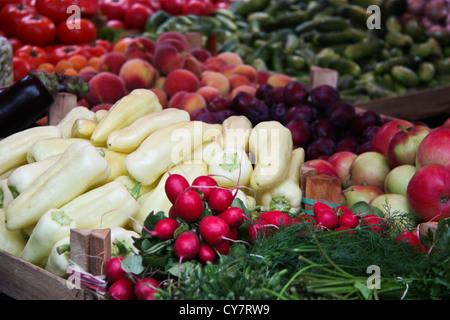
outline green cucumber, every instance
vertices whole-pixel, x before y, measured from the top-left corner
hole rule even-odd
[[[394,80],[407,87],[412,88],[417,87],[420,83],[419,77],[418,76],[416,72],[409,68],[404,66],[394,66],[391,70],[391,74]]]
[[[424,62],[419,65],[417,72],[420,81],[424,83],[428,83],[432,80],[434,79],[436,73],[435,66],[430,62]]]
[[[378,53],[382,49],[383,45],[380,39],[370,39],[369,40],[354,44],[349,45],[344,51],[343,53],[346,58],[351,60],[355,60],[367,58],[372,56]]]

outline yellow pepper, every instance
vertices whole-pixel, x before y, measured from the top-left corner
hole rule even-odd
[[[39,127],[35,127],[15,133],[5,138],[0,141],[0,174],[3,174],[14,168],[26,163],[27,161],[27,153],[30,147],[38,140],[49,138],[61,138],[61,132],[59,128],[55,126],[41,126]]]
[[[96,148],[101,154],[103,153],[105,159],[108,163],[111,169],[111,172],[109,176],[106,180],[102,182],[102,184],[107,183],[112,181],[118,177],[127,174],[127,170],[125,164],[125,160],[128,155],[127,153],[113,151],[107,148]]]
[[[50,209],[41,216],[29,238],[21,254],[21,258],[27,261],[44,268],[46,267],[47,261],[52,249],[56,242],[70,234],[70,230],[76,227],[76,224],[70,215],[59,209]]]
[[[291,161],[291,153],[293,149],[293,145],[292,136],[290,130],[277,121],[265,121],[257,124],[251,131],[249,141],[249,150],[254,158],[254,169],[251,176],[250,185],[254,190],[263,190],[272,188],[282,181],[285,177]]]
[[[250,135],[253,125],[247,117],[243,116],[230,116],[222,122],[222,135],[221,144],[224,149],[232,148],[245,150],[243,151],[248,152],[249,148],[249,139]]]
[[[126,187],[121,183],[117,181],[113,181],[108,183],[80,195],[64,205],[60,209],[69,214],[77,224],[77,228],[94,229],[104,228],[121,227],[127,224],[131,217],[134,217],[140,208],[140,206],[136,200]]]
[[[108,111],[104,118],[100,121],[92,134],[91,139],[94,144],[100,146],[105,146],[109,135],[114,131],[121,129],[131,124],[141,117],[147,114],[162,110],[162,107],[155,93],[149,89],[135,89],[115,103]]]
[[[72,144],[79,141],[86,141],[85,139],[75,138],[49,138],[47,139],[42,139],[32,144],[29,149],[26,156],[28,164],[29,163],[40,161],[52,156],[59,155],[65,152],[66,149]]]
[[[131,193],[135,192],[136,196],[135,197],[137,198],[145,193],[146,193],[152,190],[156,187],[157,183],[157,182],[151,185],[143,186],[139,184],[138,188],[136,188],[136,186],[137,182],[131,176],[127,175],[122,175],[115,178],[114,181],[117,181],[123,184]]]
[[[72,128],[77,119],[82,119],[95,120],[95,113],[87,108],[82,106],[78,106],[70,110],[64,117],[57,125],[58,128],[60,128],[62,134],[61,138],[72,138]]]
[[[127,127],[114,131],[108,136],[107,143],[108,148],[115,151],[129,153],[137,149],[142,142],[152,133],[171,124],[190,120],[190,116],[187,111],[175,108],[168,108],[145,115],[139,118]]]
[[[98,123],[94,120],[86,119],[82,118],[84,119],[77,119],[74,123],[72,127],[71,133],[71,137],[75,138],[90,139]]]
[[[302,198],[302,191],[300,187],[300,170],[303,163],[305,154],[303,148],[297,148],[292,151],[290,166],[287,177],[279,184],[268,190],[263,191],[261,198],[261,203],[265,210],[277,210],[292,213],[298,213],[301,208]]]
[[[54,208],[58,208],[108,178],[111,170],[109,164],[89,141],[78,141],[69,146],[58,161],[51,167],[39,176],[31,186],[27,188],[10,203],[5,212],[6,216],[7,226],[8,230],[17,230],[28,227],[36,223],[43,214],[50,209]]]
[[[70,253],[70,235],[62,238],[55,243],[50,252],[45,268],[48,271],[54,274],[63,278],[67,278],[68,274],[66,269],[69,267]]]
[[[220,132],[217,126],[199,121],[185,121],[170,125],[156,131],[146,138],[141,144],[138,149],[128,155],[125,160],[126,166],[129,173],[133,178],[145,185],[151,184],[159,178],[166,171],[169,166],[179,164],[193,152],[193,150],[207,140],[213,140]]]
[[[21,230],[11,231],[6,228],[4,208],[0,208],[0,249],[13,255],[18,257],[23,250],[27,241],[24,235]]]
[[[139,233],[142,233],[142,225],[148,215],[152,211],[156,212],[163,211],[167,216],[172,205],[165,192],[165,182],[169,176],[169,172],[166,172],[161,178],[154,190],[144,194],[137,199],[141,206],[141,207],[134,220],[130,224],[133,230]],[[207,175],[208,173],[207,165],[204,163],[182,163],[169,169],[170,173],[183,175],[191,185],[195,178],[201,175]]]

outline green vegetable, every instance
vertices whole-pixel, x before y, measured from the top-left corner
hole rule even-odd
[[[391,70],[391,74],[394,79],[404,85],[408,87],[414,87],[418,86],[420,81],[418,75],[411,69],[407,67],[403,66],[394,66]]]

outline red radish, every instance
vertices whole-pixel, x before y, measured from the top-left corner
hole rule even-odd
[[[108,291],[108,294],[111,299],[116,300],[134,300],[136,299],[135,290],[135,284],[131,279],[127,278],[123,278],[116,281],[112,284]]]
[[[177,218],[177,214],[176,210],[175,205],[172,205],[170,209],[169,208],[169,212],[168,214],[169,218],[173,218],[173,219]]]
[[[359,224],[359,217],[354,214],[350,212],[343,212],[339,217],[339,226],[344,227],[348,227],[348,228],[352,229],[356,228]]]
[[[203,201],[199,193],[193,189],[187,189],[179,194],[175,203],[175,207],[178,217],[183,220],[187,222],[193,222],[200,218],[203,212]]]
[[[335,227],[334,231],[340,231],[349,230],[348,233],[355,234],[353,233],[355,232],[348,227],[344,226],[340,226],[336,228]]]
[[[332,209],[331,206],[330,206],[325,203],[318,201],[316,201],[313,206],[313,212],[315,217],[318,217],[319,213],[323,210],[330,210]]]
[[[155,236],[163,240],[167,240],[172,238],[175,230],[177,229],[179,225],[177,221],[175,219],[171,218],[164,218],[159,221],[156,223],[154,231],[151,232],[151,235]]]
[[[295,217],[297,218],[292,220],[295,221],[293,222],[300,223],[298,222],[303,223],[303,222],[315,224],[316,222],[316,218],[314,216],[307,214],[302,214]]]
[[[118,256],[112,258],[108,260],[105,266],[105,275],[109,281],[113,282],[117,281],[126,277],[127,273],[122,269],[121,264],[122,260],[124,260],[124,257]]]
[[[218,186],[217,181],[213,178],[210,176],[203,175],[198,177],[193,181],[192,186],[203,193],[203,198],[204,200],[208,200],[211,192],[214,188]]]
[[[331,209],[329,210],[324,210],[320,211],[320,212],[316,219],[318,225],[321,227],[332,230],[333,229],[338,225],[339,219],[338,215]]]
[[[154,300],[153,294],[158,292],[157,289],[159,286],[160,282],[154,278],[150,277],[145,277],[147,278],[140,278],[136,281],[135,288],[135,294],[138,300]]]
[[[219,244],[214,246],[214,247],[220,254],[224,255],[228,255],[229,253],[229,249],[230,245],[228,241],[223,241],[223,242]]]
[[[269,224],[272,224],[278,226],[282,226],[282,225],[286,226],[290,224],[291,223],[291,219],[287,213],[280,211],[274,210],[272,211],[267,211],[263,212],[259,215],[259,219],[260,219]]]
[[[200,245],[199,251],[198,254],[198,259],[203,263],[207,263],[207,261],[213,262],[215,258],[216,255],[214,250],[209,244],[202,242]]]
[[[247,228],[247,238],[250,242],[254,242],[257,238],[258,236],[263,234],[266,237],[271,236],[273,233],[274,229],[278,229],[278,226],[272,224],[268,224],[267,222],[260,220],[255,220],[254,223]]]
[[[178,195],[185,190],[190,186],[189,183],[185,177],[179,174],[170,174],[165,183],[165,192],[169,200],[174,205]]]
[[[216,215],[223,220],[228,224],[230,228],[236,228],[240,226],[241,226],[244,221],[244,215],[245,215],[242,209],[238,207],[231,207],[223,211],[220,214]]]
[[[342,205],[339,206],[335,208],[334,207],[335,212],[339,214],[342,213],[348,213],[353,214],[353,213],[349,207]]]
[[[217,245],[227,239],[226,237],[228,234],[230,229],[228,225],[225,221],[220,218],[216,216],[205,216],[200,222],[198,226],[200,234],[204,240],[209,244],[213,246]]]
[[[227,233],[227,238],[228,238],[232,240],[236,240],[238,237],[238,232],[237,228],[230,228],[230,230],[228,234]]]
[[[188,230],[180,234],[176,239],[174,243],[174,252],[176,256],[180,258],[180,264],[182,260],[187,260],[191,259],[195,257],[199,251],[200,245],[200,241],[196,233],[192,230]]]
[[[411,245],[412,246],[421,246],[421,243],[419,237],[415,234],[409,231],[405,230],[398,234],[394,240],[395,243],[405,242]]]
[[[361,221],[363,226],[368,226],[370,230],[379,233],[383,233],[387,227],[383,222],[381,218],[376,215],[372,214],[362,216]]]
[[[230,207],[233,201],[234,197],[231,190],[226,188],[218,187],[212,190],[209,196],[209,198],[208,202],[212,210],[216,211],[217,212],[221,212],[225,210]]]

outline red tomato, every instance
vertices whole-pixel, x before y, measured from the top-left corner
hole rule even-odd
[[[19,57],[24,59],[28,61],[32,69],[36,69],[43,63],[47,61],[47,55],[46,51],[42,48],[38,46],[28,45],[24,45],[15,52],[14,55],[15,57]]]
[[[72,12],[67,13],[67,8],[71,5],[76,5],[76,0],[36,0],[35,6],[37,11],[41,14],[45,16],[54,21],[55,24],[65,21],[72,15]]]
[[[111,28],[118,29],[125,29],[125,23],[121,20],[113,19],[106,21],[106,26]]]
[[[81,13],[82,17],[90,18],[95,16],[99,10],[100,8],[99,1],[95,0],[77,0],[77,4],[81,9]]]
[[[136,0],[132,3],[138,3],[143,4],[151,8],[154,12],[160,10],[161,8],[160,1],[158,0]]]
[[[108,50],[105,46],[101,45],[96,42],[89,42],[91,43],[84,44],[82,45],[82,49],[84,53],[84,55],[88,58],[95,57],[99,57],[103,55],[108,52]]]
[[[14,54],[18,49],[24,45],[20,40],[14,37],[7,38],[10,43],[12,47],[13,51]]]
[[[160,1],[160,3],[161,9],[167,12],[172,15],[181,15],[183,10],[183,5],[184,5],[186,1],[184,0],[167,0],[163,1]]]
[[[34,0],[0,0],[0,10],[7,5],[12,4],[24,4],[28,5],[33,6]]]
[[[90,42],[95,40],[97,35],[97,29],[93,22],[84,18],[79,19],[75,19],[74,24],[72,29],[69,28],[68,23],[64,22],[59,23],[57,27],[57,37],[60,43],[65,44],[80,44]]]
[[[110,41],[102,39],[96,39],[95,41],[96,45],[105,47],[108,50],[106,51],[111,51],[113,47],[113,45]]]
[[[55,39],[56,33],[56,27],[53,21],[46,17],[42,15],[36,14],[31,14],[22,18],[17,27],[18,38],[25,43],[39,46],[43,46],[51,42]]]
[[[16,28],[21,19],[27,15],[35,13],[36,11],[33,6],[18,4],[9,4],[4,7],[0,12],[0,27],[5,34],[9,37],[17,36]]]
[[[56,65],[58,61],[62,60],[66,60],[72,56],[78,54],[83,54],[83,51],[81,47],[77,45],[62,45],[54,48],[52,52],[48,55],[48,61],[54,65]]]
[[[103,0],[100,4],[100,9],[105,16],[109,19],[123,20],[125,16],[126,11],[130,5],[130,4],[129,0]]]
[[[202,16],[210,15],[212,12],[213,8],[211,2],[209,1],[192,0],[187,2],[183,5],[182,15],[186,15],[190,14]]]
[[[32,70],[32,69],[28,61],[23,58],[17,57],[13,57],[13,67],[14,81],[16,81],[27,75],[28,72]]]
[[[125,16],[125,24],[126,28],[133,29],[143,29],[148,18],[153,12],[153,11],[150,7],[140,3],[135,3],[127,9]]]

